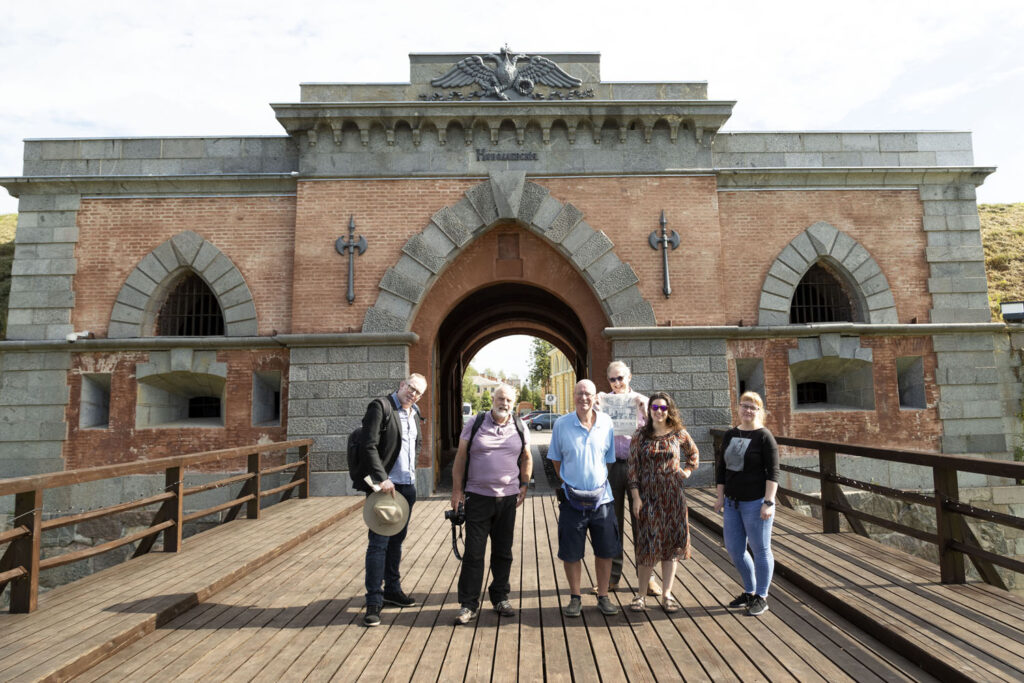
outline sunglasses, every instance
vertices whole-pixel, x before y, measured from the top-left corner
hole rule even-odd
[[[669,406],[665,405],[651,405],[649,409],[653,412],[669,412]]]
[[[609,377],[609,381],[610,383],[614,383],[623,382],[626,378],[623,376],[619,376],[615,377]]]

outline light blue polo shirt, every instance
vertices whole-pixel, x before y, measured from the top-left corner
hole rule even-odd
[[[589,431],[583,427],[575,411],[559,418],[553,428],[547,456],[550,460],[561,462],[560,475],[563,481],[574,488],[589,490],[596,488],[605,482],[605,492],[599,504],[613,501],[610,486],[607,482],[607,465],[615,462],[614,432],[612,419],[606,414],[596,411],[594,424]]]

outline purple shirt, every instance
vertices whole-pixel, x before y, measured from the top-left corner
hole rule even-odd
[[[494,497],[517,495],[520,489],[519,457],[525,447],[530,448],[530,432],[525,428],[521,441],[512,417],[503,425],[496,424],[488,410],[468,452],[468,480],[465,486],[465,492]],[[467,421],[459,439],[468,442],[475,418]]]

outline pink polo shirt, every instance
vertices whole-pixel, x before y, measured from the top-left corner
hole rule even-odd
[[[524,446],[516,430],[513,418],[509,418],[506,424],[500,426],[494,422],[490,411],[488,410],[470,448],[468,455],[469,462],[468,479],[465,488],[466,492],[493,497],[507,496],[518,494],[520,485],[518,460]],[[459,439],[469,441],[475,417],[465,424]],[[524,429],[525,447],[530,448],[530,430]]]

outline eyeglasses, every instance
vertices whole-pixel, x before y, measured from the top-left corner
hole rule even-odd
[[[615,377],[609,377],[609,382],[612,383],[617,383],[625,381],[626,378],[623,376],[619,376]]]
[[[669,406],[665,405],[651,405],[649,409],[653,412],[669,412]]]
[[[758,411],[758,407],[755,405],[749,404],[740,404],[741,409]]]

